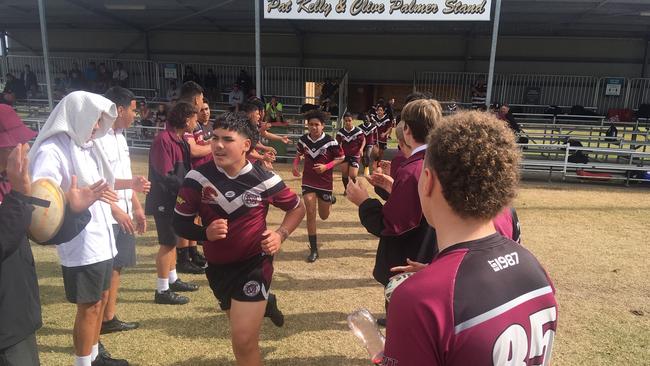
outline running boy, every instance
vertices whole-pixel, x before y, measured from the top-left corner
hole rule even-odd
[[[520,245],[496,232],[493,220],[514,198],[518,184],[520,153],[513,134],[506,125],[487,113],[461,112],[444,120],[430,135],[425,161],[418,184],[418,191],[422,209],[428,223],[434,227],[440,252],[429,266],[411,277],[395,290],[391,300],[383,365],[508,365],[549,364],[557,322],[557,305],[551,280],[533,254]]]
[[[287,187],[279,176],[247,161],[247,156],[256,144],[259,135],[248,119],[240,115],[232,115],[217,119],[211,141],[214,163],[205,164],[187,174],[176,201],[174,228],[182,237],[205,242],[204,249],[208,262],[206,276],[221,309],[227,312],[231,327],[233,351],[238,365],[262,365],[258,341],[267,302],[273,270],[273,255],[278,252],[282,243],[299,224],[304,216],[305,209],[299,197]],[[286,211],[283,222],[275,231],[267,229],[266,220],[269,204]],[[194,221],[195,216],[201,217],[204,226],[197,226]]]
[[[370,167],[373,162],[373,149],[375,148],[377,141],[377,127],[372,121],[366,114],[360,113],[357,117],[363,122],[358,127],[363,131],[365,138],[365,144],[363,150],[362,156],[362,160],[364,167],[364,175],[369,177],[370,173]]]
[[[328,116],[320,110],[312,110],[303,115],[308,123],[308,134],[302,135],[297,144],[297,154],[294,160],[292,174],[297,177],[301,176],[298,170],[301,157],[305,160],[303,171],[302,186],[302,192],[307,212],[307,227],[310,251],[307,261],[311,263],[317,260],[318,256],[316,225],[316,210],[323,221],[329,217],[331,205],[336,202],[333,192],[333,168],[342,162],[344,157],[343,151],[337,142],[328,135],[323,132]]]
[[[341,164],[342,180],[345,189],[346,188],[350,178],[355,182],[358,173],[359,165],[359,161],[365,145],[365,137],[363,131],[359,128],[353,125],[352,113],[346,112],[343,117],[344,123],[344,127],[339,130],[336,135],[336,140],[343,150],[345,157],[343,163]]]
[[[376,113],[372,116],[373,122],[377,127],[378,141],[378,155],[376,161],[378,162],[382,160],[384,152],[387,148],[388,140],[390,137],[393,127],[393,122],[389,116],[385,112],[384,106],[380,104],[376,108]]]

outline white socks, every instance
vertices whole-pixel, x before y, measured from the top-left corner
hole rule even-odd
[[[157,281],[157,292],[161,293],[165,291],[169,290],[169,279],[165,278],[158,278]]]
[[[170,284],[171,284],[175,283],[178,278],[176,269],[169,271],[168,279]]]
[[[74,366],[92,366],[91,355],[87,355],[89,356],[75,356]]]
[[[98,354],[98,344],[94,344],[92,347],[91,352],[91,360],[93,361],[97,358]]]

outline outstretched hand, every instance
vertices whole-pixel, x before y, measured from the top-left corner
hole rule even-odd
[[[421,270],[427,267],[427,264],[422,263],[414,261],[411,260],[407,258],[407,265],[403,266],[399,266],[393,267],[389,270],[392,272],[416,272]]]
[[[25,143],[26,144],[19,144],[13,149],[8,157],[6,170],[7,174],[7,179],[9,180],[12,189],[25,195],[31,195],[31,179],[29,175],[29,161],[27,155],[29,148],[29,144]]]
[[[150,190],[151,186],[151,182],[146,179],[145,177],[141,176],[136,176],[132,178],[132,186],[134,191],[141,193],[147,194]]]
[[[79,213],[83,212],[98,200],[110,204],[118,201],[118,197],[116,193],[111,190],[107,182],[101,180],[89,186],[81,188],[77,188],[77,178],[75,174],[71,178],[71,183],[69,191],[66,194],[68,204],[72,212]]]

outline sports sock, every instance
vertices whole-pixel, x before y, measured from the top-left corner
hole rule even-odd
[[[98,344],[94,344],[92,347],[91,352],[91,360],[94,362],[98,355]]]
[[[177,272],[176,269],[169,271],[168,280],[170,284],[172,284],[176,282],[178,278]]]
[[[157,281],[157,291],[160,293],[169,290],[169,279],[165,278],[158,278]]]
[[[74,366],[92,366],[91,355],[83,356],[76,356],[75,354],[75,357]]]
[[[308,235],[309,243],[311,251],[312,250],[317,250],[317,235]]]
[[[349,182],[349,178],[347,177],[342,177],[342,181],[344,186],[344,190],[347,189],[347,186]]]
[[[368,166],[364,167],[364,174],[365,176],[369,176],[370,175],[370,171]]]

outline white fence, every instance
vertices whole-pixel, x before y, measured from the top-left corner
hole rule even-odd
[[[650,79],[630,79],[624,78],[620,96],[605,96],[608,77],[560,75],[510,74],[495,74],[492,102],[506,102],[511,104],[534,105],[555,105],[564,106],[581,105],[591,109],[597,109],[606,113],[609,108],[623,108],[636,109],[642,103],[650,103]],[[439,72],[415,72],[413,85],[414,91],[430,93],[434,98],[444,101],[455,101],[459,103],[471,103],[472,85],[479,79],[487,80],[487,73]],[[528,97],[528,92],[534,92],[539,100],[532,104]]]

